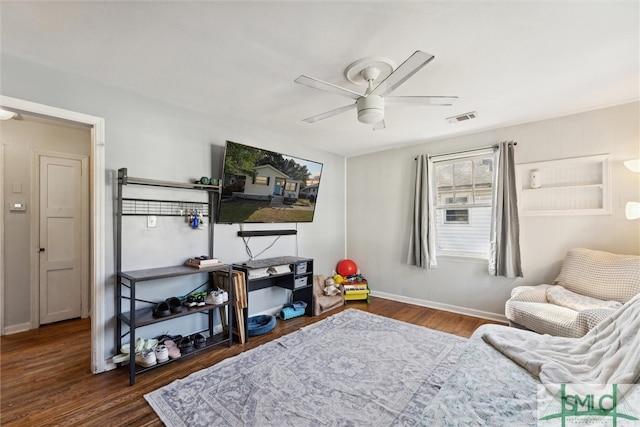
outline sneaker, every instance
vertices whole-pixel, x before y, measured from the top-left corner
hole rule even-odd
[[[179,349],[181,353],[187,353],[193,350],[193,343],[194,345],[192,338],[189,336],[187,336],[182,338],[178,344]]]
[[[192,307],[196,306],[196,298],[192,295],[188,295],[186,298],[185,305],[188,307]]]
[[[218,289],[218,293],[222,295],[223,303],[224,303],[228,302],[229,298],[228,292],[219,288]]]
[[[198,295],[196,298],[196,304],[198,307],[205,306],[206,304],[205,297],[202,295]]]
[[[154,349],[156,359],[158,363],[162,363],[168,361],[169,359],[169,352],[167,346],[163,344],[158,344]]]
[[[220,292],[214,290],[212,294],[213,304],[219,305],[224,303],[223,296]]]
[[[182,355],[176,343],[172,340],[169,339],[164,341],[164,343],[168,351],[168,354],[169,358],[174,359],[178,358]],[[181,341],[182,337],[180,337]]]
[[[197,333],[192,336],[192,338],[195,348],[200,349],[205,347],[206,345],[206,338],[201,333]]]
[[[157,363],[155,352],[152,350],[146,350],[135,355],[135,363],[143,367],[150,367],[156,365]]]

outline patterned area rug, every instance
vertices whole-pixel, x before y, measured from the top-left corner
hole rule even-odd
[[[354,309],[348,309],[325,319],[176,381],[144,396],[163,422],[169,426],[371,426],[403,426],[417,423],[423,409],[450,374],[467,339]]]

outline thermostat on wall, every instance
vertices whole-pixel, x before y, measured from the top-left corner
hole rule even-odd
[[[17,202],[10,202],[10,211],[26,211],[26,205],[25,203]]]

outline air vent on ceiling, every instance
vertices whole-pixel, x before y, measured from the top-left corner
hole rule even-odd
[[[474,111],[455,116],[450,117],[446,119],[449,123],[456,123],[476,118],[478,114]]]

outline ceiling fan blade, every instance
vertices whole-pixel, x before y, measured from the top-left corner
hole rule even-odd
[[[311,123],[328,118],[355,108],[357,104],[353,103],[336,109],[307,118],[302,120],[308,123]]]
[[[397,88],[433,59],[433,55],[421,51],[417,51],[404,62],[373,90],[370,94],[385,96]]]
[[[459,98],[455,96],[391,96],[389,97],[385,97],[385,101],[389,104],[408,104],[430,106],[450,106]]]
[[[356,92],[310,77],[305,75],[301,75],[293,81],[307,86],[324,91],[342,96],[345,96],[355,100],[363,96]]]
[[[384,119],[379,122],[375,124],[374,125],[373,129],[374,131],[379,130],[385,129],[386,127]]]

